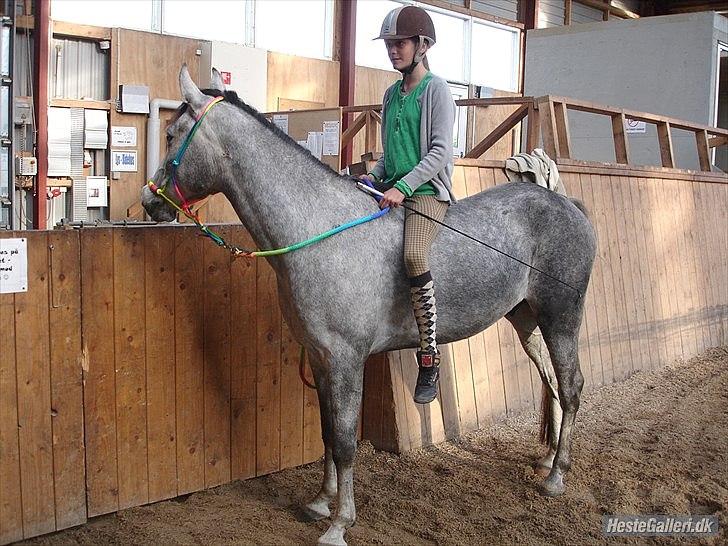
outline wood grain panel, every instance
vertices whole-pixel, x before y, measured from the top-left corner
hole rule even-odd
[[[14,304],[15,294],[0,294],[0,484],[0,543],[5,544],[23,539],[22,498],[20,475],[20,462],[16,366]],[[6,235],[0,233],[0,238],[21,236],[21,233],[10,233]]]
[[[119,509],[148,503],[148,466],[139,462],[147,460],[146,369],[144,318],[143,313],[145,306],[145,287],[141,281],[145,274],[144,231],[139,229],[114,230],[114,325],[116,384],[117,449],[119,475]]]
[[[51,398],[53,433],[54,488],[56,513],[56,529],[63,529],[86,522],[86,492],[83,413],[83,382],[81,328],[80,241],[78,232],[48,231],[50,292],[48,297],[50,302],[49,310],[51,381]]]
[[[89,517],[118,510],[118,485],[115,370],[114,337],[109,333],[114,332],[114,256],[112,228],[85,230],[80,231],[81,250],[82,330],[84,369],[84,417],[86,444],[86,471],[87,507]]]
[[[202,323],[202,314],[204,307],[204,278],[203,245],[208,243],[203,238],[194,236],[193,228],[176,228],[174,233],[175,247],[175,279],[174,283],[175,297],[175,357],[176,363],[175,386],[177,442],[177,491],[179,495],[204,489],[204,327]]]
[[[49,285],[48,240],[46,232],[27,232],[24,236],[27,240],[28,266],[28,291],[15,294],[15,332],[20,469],[22,496],[23,529],[25,538],[53,531],[56,527],[55,515],[52,432],[48,296]]]
[[[146,323],[145,336],[146,358],[147,425],[149,492],[149,502],[175,497],[177,493],[177,461],[175,369],[175,352],[162,340],[175,340],[175,252],[173,228],[160,228],[153,230],[145,230],[144,236],[145,258],[145,315]]]

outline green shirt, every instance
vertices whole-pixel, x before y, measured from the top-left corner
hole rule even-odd
[[[385,182],[393,185],[407,197],[414,195],[437,195],[434,186],[429,182],[424,183],[414,191],[401,179],[415,168],[420,161],[420,133],[421,107],[418,99],[424,91],[432,77],[432,73],[428,72],[421,82],[408,94],[403,93],[402,86],[403,80],[399,81],[388,107],[385,127],[387,138],[384,153],[386,177]]]

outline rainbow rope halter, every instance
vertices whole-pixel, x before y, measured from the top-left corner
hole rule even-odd
[[[372,214],[335,227],[325,232],[300,242],[282,248],[267,250],[248,250],[226,243],[224,239],[200,221],[198,213],[191,208],[199,199],[189,200],[185,198],[179,187],[177,179],[177,169],[203,119],[213,106],[224,100],[223,96],[218,96],[209,101],[200,114],[196,117],[196,121],[172,162],[171,173],[167,180],[171,179],[173,188],[180,202],[179,205],[165,193],[167,182],[160,188],[150,179],[147,184],[152,192],[167,201],[170,205],[195,223],[202,233],[218,245],[227,249],[236,257],[241,256],[250,258],[282,255],[308,246],[332,236],[345,230],[378,218],[390,211],[389,207],[380,210]]]

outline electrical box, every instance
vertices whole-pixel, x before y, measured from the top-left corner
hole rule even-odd
[[[15,174],[21,176],[33,176],[37,175],[37,158],[30,156],[16,156],[15,167]]]

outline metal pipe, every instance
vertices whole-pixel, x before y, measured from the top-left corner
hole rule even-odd
[[[175,109],[179,108],[182,102],[178,100],[155,98],[150,103],[150,111],[147,125],[146,160],[146,171],[147,179],[151,179],[154,175],[159,165],[160,159],[159,147],[160,127],[161,123],[160,114],[160,109]]]

